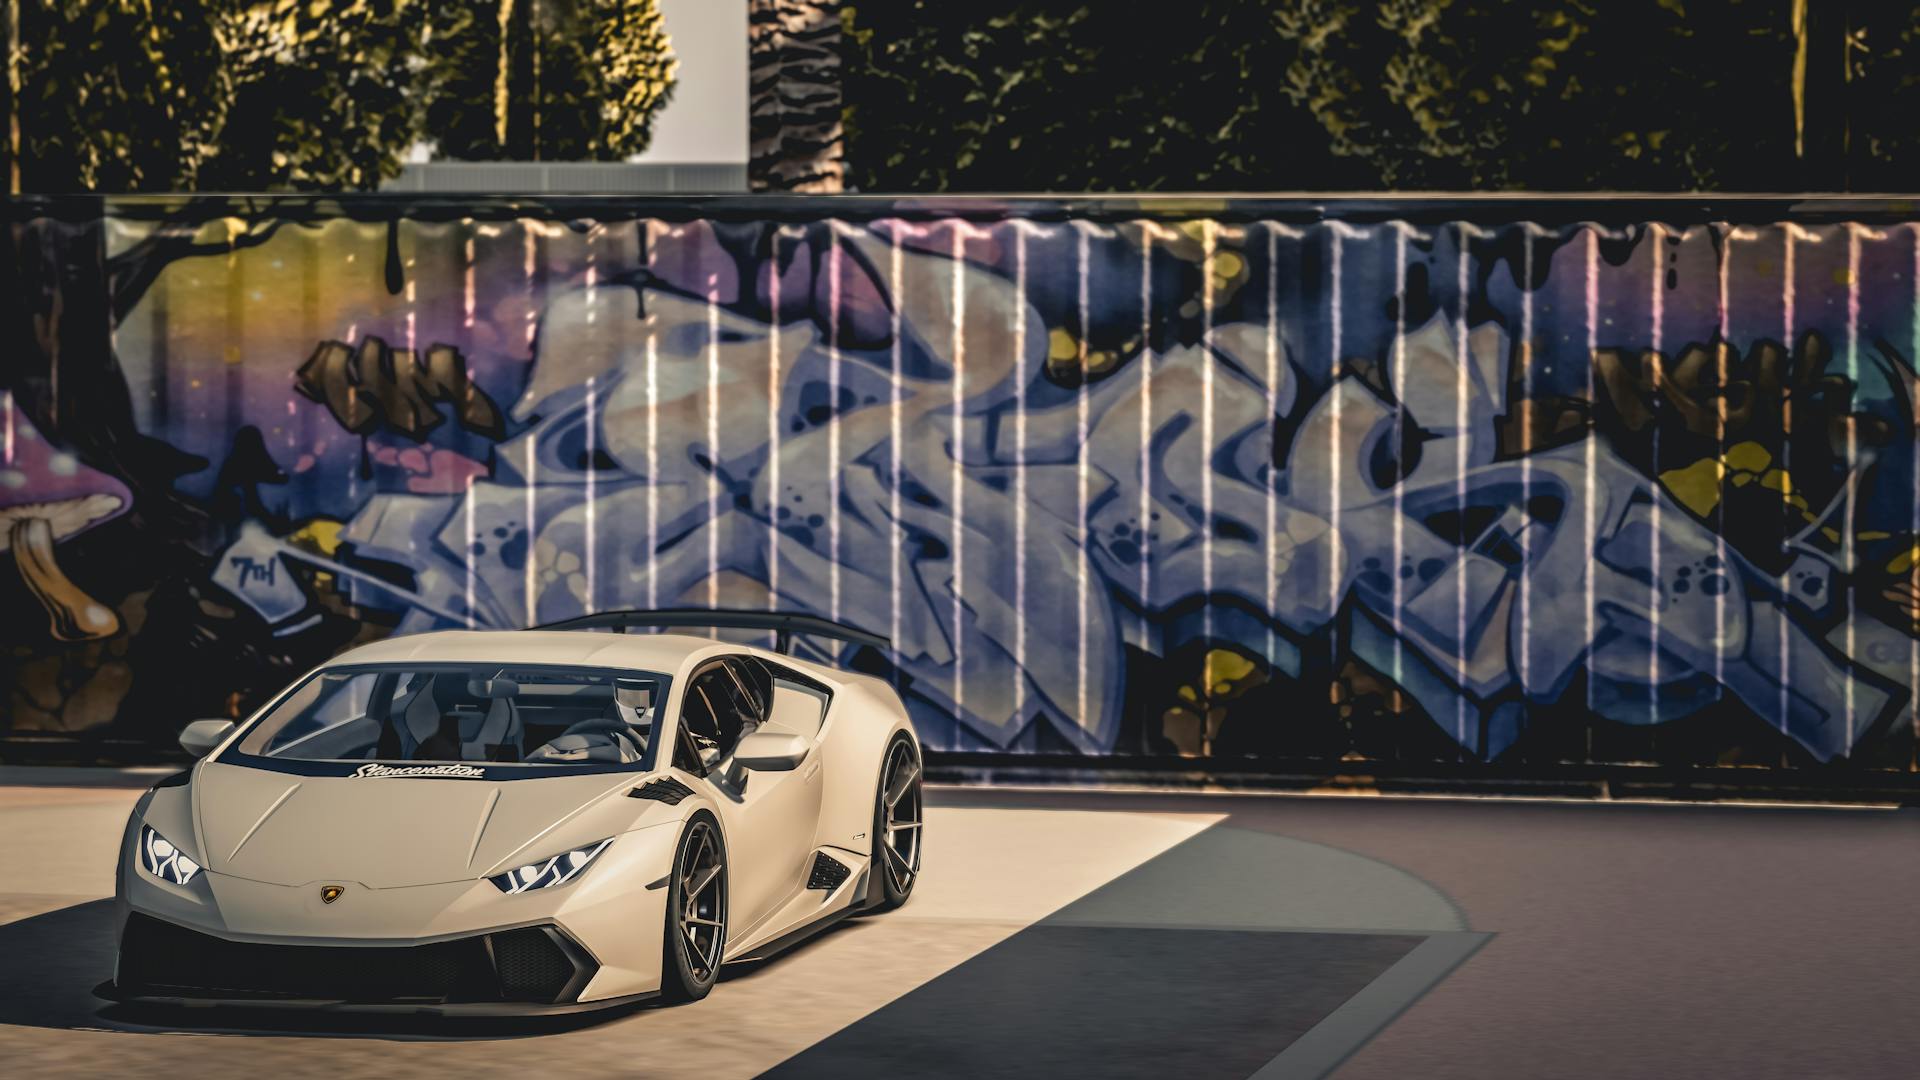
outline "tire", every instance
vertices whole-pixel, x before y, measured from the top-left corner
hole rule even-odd
[[[705,998],[715,984],[726,944],[727,876],[724,841],[715,818],[701,810],[688,820],[677,845],[669,878],[662,958],[661,998],[668,1003],[690,1002]]]
[[[902,733],[891,740],[883,762],[875,800],[870,878],[868,884],[868,910],[875,912],[892,911],[906,902],[915,887],[921,867],[923,815],[921,764],[912,740]]]

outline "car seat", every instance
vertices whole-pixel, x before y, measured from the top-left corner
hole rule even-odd
[[[427,677],[427,684],[416,692],[405,708],[400,728],[402,757],[411,760],[477,761],[520,761],[523,751],[524,730],[518,711],[510,697],[484,698],[470,692],[466,673],[447,672]]]

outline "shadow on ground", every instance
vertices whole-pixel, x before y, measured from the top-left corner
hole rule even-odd
[[[6,978],[0,980],[0,1025],[141,1032],[181,1032],[328,1037],[474,1041],[538,1036],[600,1026],[660,1005],[644,1003],[581,1014],[527,1018],[406,1016],[371,1014],[309,1013],[226,1007],[180,1009],[117,1004],[96,996],[93,989],[112,977],[114,962],[113,901],[101,899],[0,925],[0,958],[4,958]],[[806,951],[812,945],[849,925],[843,921],[805,944],[773,958],[723,967],[721,982],[752,977]]]
[[[0,956],[5,958],[6,979],[0,979],[0,1024],[61,1029],[100,1029],[136,1032],[181,1032],[389,1039],[489,1040],[544,1035],[605,1024],[647,1006],[631,1006],[586,1014],[522,1019],[291,1013],[278,1010],[231,1008],[160,1009],[111,1003],[94,995],[93,989],[112,976],[114,960],[113,901],[102,899],[0,925]]]

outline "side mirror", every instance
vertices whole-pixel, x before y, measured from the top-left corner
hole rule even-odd
[[[776,732],[755,732],[740,740],[734,752],[734,761],[746,769],[758,771],[792,771],[803,761],[810,749],[809,742],[799,735]]]
[[[202,757],[214,749],[231,734],[235,726],[234,721],[222,719],[206,719],[192,722],[183,729],[179,737],[179,745],[194,757]]]

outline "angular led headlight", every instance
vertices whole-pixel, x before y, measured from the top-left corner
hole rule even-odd
[[[514,893],[563,885],[577,877],[612,841],[611,837],[593,844],[560,854],[546,860],[528,864],[488,879],[503,892]]]
[[[139,857],[142,868],[151,875],[169,883],[184,886],[203,870],[196,862],[151,827],[142,825],[139,842]]]

